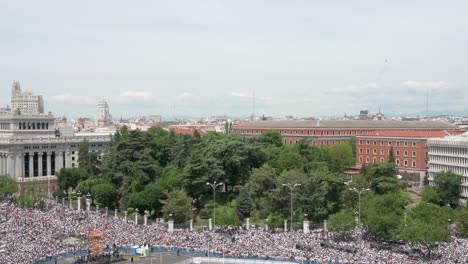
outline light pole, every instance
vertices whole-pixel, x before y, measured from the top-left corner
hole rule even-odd
[[[216,187],[223,185],[223,182],[218,183],[215,181],[212,183],[207,182],[206,184],[207,186],[211,186],[213,189],[213,227],[215,230],[215,210],[216,206],[215,195]]]
[[[290,227],[290,232],[294,231],[293,230],[292,224],[293,222],[293,192],[294,188],[302,185],[299,183],[295,183],[297,184],[292,185],[289,183],[285,183],[287,184],[282,184],[282,186],[286,186],[289,187],[291,195],[290,196],[290,216],[291,220]]]
[[[353,191],[357,193],[358,193],[358,225],[359,229],[361,226],[361,195],[362,193],[371,190],[367,188],[368,189],[360,188],[362,189],[353,188],[349,188],[349,190]]]

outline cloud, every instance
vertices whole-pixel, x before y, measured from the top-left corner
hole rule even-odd
[[[51,97],[56,101],[61,103],[74,104],[82,104],[89,105],[96,104],[96,100],[93,98],[86,96],[84,96],[74,95],[70,93],[66,93],[64,94],[58,95]]]
[[[246,94],[237,92],[231,92],[231,96],[240,97],[248,97]]]
[[[244,93],[238,92],[231,92],[230,95],[235,97],[248,98],[252,99],[252,96],[253,95]],[[274,98],[271,96],[255,96],[255,100],[266,101],[270,101]]]
[[[402,86],[416,89],[421,90],[426,90],[427,88],[432,89],[446,89],[449,87],[448,83],[447,83],[443,81],[425,81],[425,82],[409,80],[402,83]]]
[[[117,101],[123,102],[138,101],[146,102],[148,101],[152,101],[154,97],[153,98],[153,93],[150,91],[124,91],[118,96]]]

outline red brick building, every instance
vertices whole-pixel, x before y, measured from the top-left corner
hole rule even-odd
[[[382,120],[289,120],[284,121],[261,121],[241,123],[233,126],[233,133],[239,134],[248,137],[256,137],[268,129],[274,129],[280,131],[282,136],[283,144],[293,145],[302,139],[308,140],[312,146],[323,146],[337,144],[347,141],[353,136],[359,136],[371,134],[378,131],[389,131],[393,130],[400,131],[404,130],[413,131],[454,131],[458,128],[444,121],[404,121]]]
[[[427,145],[427,139],[432,138],[438,138],[453,135],[459,135],[463,131],[451,130],[450,132],[437,130],[429,131],[389,130],[381,130],[356,137],[356,164],[366,164],[384,162],[389,160],[390,149],[393,148],[394,159],[397,167],[404,179],[414,183],[417,186],[422,184],[427,172],[429,159],[428,155],[429,149]]]

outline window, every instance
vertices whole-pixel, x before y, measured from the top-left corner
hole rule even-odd
[[[371,142],[367,140],[366,143],[366,145],[369,145],[370,143]]]
[[[384,160],[383,157],[382,159],[381,157],[380,162],[382,162],[383,164]]]
[[[373,144],[376,145],[377,145],[377,141],[374,141]]]
[[[366,149],[366,154],[370,154],[370,150],[368,149]]]
[[[397,148],[400,144],[400,142],[396,142],[396,143]]]
[[[363,143],[362,139],[361,141],[360,139],[359,144],[362,145]]]
[[[384,141],[379,142],[382,143],[379,145],[384,146]]]
[[[392,142],[390,140],[388,143],[388,146],[392,146]]]
[[[412,142],[412,146],[415,147],[416,147],[416,142]]]
[[[405,150],[404,153],[404,157],[407,157],[408,155],[408,151]]]
[[[408,146],[408,142],[404,142],[404,146]]]
[[[373,163],[377,163],[377,158],[374,157],[373,159]]]
[[[412,157],[416,157],[416,151],[412,151]]]
[[[400,155],[400,151],[398,149],[396,152],[396,156],[399,156]]]
[[[398,167],[400,164],[400,163],[399,159],[396,159],[396,163]]]
[[[363,149],[361,147],[359,150],[359,154],[362,154],[363,153]]]
[[[384,155],[384,150],[382,149],[381,148],[380,155]]]
[[[414,159],[412,162],[412,167],[416,167],[416,161]]]
[[[373,154],[376,155],[377,153],[377,149],[373,149]]]
[[[366,163],[369,163],[370,161],[369,157],[366,157]]]
[[[361,164],[363,160],[363,159],[362,155],[360,158],[359,156],[359,160]]]
[[[406,160],[404,160],[404,166],[407,167],[408,165],[408,161]]]
[[[72,160],[73,161],[75,161],[75,157],[73,155]]]

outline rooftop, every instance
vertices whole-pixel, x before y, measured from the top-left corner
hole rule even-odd
[[[447,131],[418,131],[398,130],[383,130],[379,131],[375,131],[371,133],[365,135],[359,136],[358,137],[380,137],[403,138],[439,138],[449,136],[454,136],[459,135],[464,132],[462,131],[457,131],[453,130]]]
[[[273,121],[268,120],[264,121],[245,122],[234,126],[237,128],[243,127],[274,128],[284,128],[288,127],[301,128],[373,128],[438,128],[455,129],[458,128],[445,121],[412,121],[370,120],[291,120]]]

